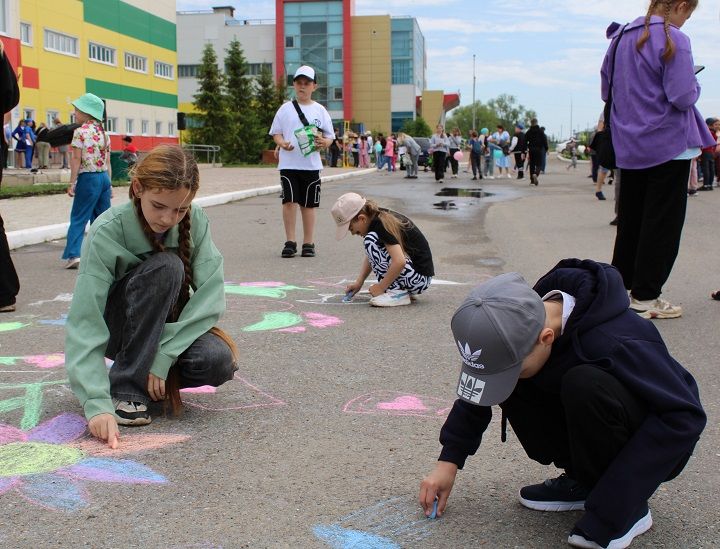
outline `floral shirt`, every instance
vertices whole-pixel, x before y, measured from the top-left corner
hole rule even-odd
[[[110,143],[109,139],[98,123],[92,121],[85,123],[74,131],[71,146],[81,150],[81,161],[79,173],[108,171],[108,166],[107,159],[110,152]]]

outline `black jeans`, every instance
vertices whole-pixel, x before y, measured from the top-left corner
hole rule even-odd
[[[657,298],[669,276],[677,256],[687,206],[687,189],[691,160],[673,160],[654,167],[636,170],[621,169],[622,183],[619,193],[617,231],[612,262],[622,275],[625,286],[637,300],[648,300]]]
[[[114,360],[109,376],[111,385],[111,393],[114,398],[147,404],[150,400],[147,390],[147,378],[158,349],[163,329],[178,298],[184,276],[183,264],[178,256],[169,252],[161,252],[148,258],[111,287],[105,310],[105,320],[110,333],[106,356]],[[181,387],[196,387],[204,385],[218,386],[231,379],[236,368],[230,349],[220,338],[208,332],[202,335],[179,356],[174,367],[179,369]]]
[[[0,214],[0,307],[15,304],[17,295],[20,287],[18,277],[11,257],[8,243],[4,227],[4,222]],[[0,175],[3,169],[0,166]]]
[[[446,153],[442,151],[433,151],[433,165],[435,176],[435,180],[438,181],[443,180],[444,178],[446,166]]]
[[[529,148],[529,170],[531,174],[539,175],[542,169],[542,163],[545,152],[544,148]]]
[[[631,394],[616,378],[597,367],[589,365],[580,365],[573,368],[563,376],[560,395],[539,391],[530,380],[520,380],[513,395],[501,405],[513,429],[529,458],[545,465],[553,463],[589,490],[593,488],[604,472],[643,422],[647,414],[646,406]]]
[[[715,160],[713,152],[703,152],[700,161],[703,179],[703,186],[709,187],[713,185],[715,178]]]
[[[470,160],[473,177],[479,176],[479,179],[483,179],[482,164],[482,157],[481,153],[471,152],[470,153]]]
[[[517,178],[520,179],[524,178],[524,174],[525,154],[521,152],[514,153],[515,167],[518,173]]]
[[[449,153],[447,157],[447,161],[452,171],[452,175],[457,175],[459,167],[458,162],[455,158],[455,153],[459,152],[459,149],[449,148]]]

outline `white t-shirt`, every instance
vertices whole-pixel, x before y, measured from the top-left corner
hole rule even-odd
[[[315,152],[306,157],[302,155],[294,132],[303,126],[298,114],[290,100],[279,108],[272,123],[269,133],[271,135],[282,134],[284,139],[289,142],[295,147],[291,152],[280,148],[279,155],[278,169],[315,170],[322,170],[322,164],[319,152]],[[326,109],[318,103],[313,101],[311,105],[299,105],[310,124],[320,128],[324,137],[332,138],[334,134],[332,121]]]

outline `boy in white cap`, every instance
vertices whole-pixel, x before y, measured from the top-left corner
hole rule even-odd
[[[545,511],[585,510],[568,537],[569,545],[587,548],[623,548],[653,525],[647,501],[661,483],[676,477],[685,466],[706,423],[695,380],[669,353],[655,326],[629,309],[629,300],[617,269],[591,260],[564,259],[532,288],[516,273],[503,274],[475,287],[452,318],[451,328],[463,362],[456,401],[439,435],[443,448],[436,467],[421,483],[420,502],[428,516],[437,496],[439,516],[443,513],[458,470],[464,466],[466,458],[476,452],[492,415],[491,406],[499,404],[502,409],[502,440],[505,436],[505,423],[508,419],[528,457],[543,464],[553,464],[565,472],[557,478],[520,489],[519,502],[530,509]]]
[[[279,166],[282,190],[283,219],[286,239],[281,255],[285,258],[292,258],[297,254],[296,227],[297,210],[299,206],[303,227],[303,242],[301,256],[306,257],[315,257],[314,232],[316,217],[315,208],[319,207],[322,163],[318,150],[330,147],[334,139],[333,124],[328,112],[323,106],[312,100],[312,94],[317,88],[315,69],[304,64],[295,71],[293,82],[296,99],[285,103],[278,109],[269,132],[279,149]]]

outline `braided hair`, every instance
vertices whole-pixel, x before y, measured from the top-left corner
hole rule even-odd
[[[672,9],[676,4],[684,1],[694,10],[697,6],[699,0],[651,0],[645,19],[644,29],[636,45],[637,50],[640,51],[644,45],[650,38],[650,23],[652,15],[657,15],[661,8],[663,9],[664,31],[666,39],[665,46],[662,56],[663,61],[667,62],[671,60],[675,54],[676,48],[670,34],[670,17]]]
[[[191,198],[195,195],[199,187],[199,169],[192,155],[177,145],[159,145],[153,149],[139,162],[132,167],[129,174],[131,181],[136,182],[142,190],[164,190],[173,191],[181,189],[187,189]],[[190,239],[191,223],[190,206],[187,212],[178,224],[178,255],[182,262],[184,270],[184,278],[177,301],[170,315],[170,321],[176,321],[190,297],[190,290],[193,284],[193,275],[190,254]],[[142,212],[141,201],[135,190],[135,184],[131,184],[129,194],[143,231],[155,253],[166,251],[163,242],[157,238]],[[182,408],[182,402],[180,396],[180,381],[178,369],[173,365],[169,370],[166,385],[166,394],[174,414],[178,414]],[[236,362],[238,353],[235,344],[228,334],[214,326],[210,332],[219,337],[228,345]]]

